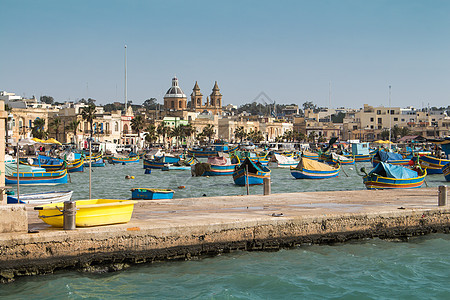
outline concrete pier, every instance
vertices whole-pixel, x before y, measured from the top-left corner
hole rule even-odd
[[[303,244],[344,242],[348,240],[374,237],[399,239],[436,232],[450,232],[450,207],[438,206],[438,192],[436,187],[410,190],[316,192],[262,195],[190,198],[186,199],[141,201],[136,205],[131,221],[125,224],[79,229],[68,231],[52,228],[37,218],[37,212],[27,207],[29,233],[0,233],[0,280],[6,282],[20,276],[50,273],[58,269],[78,269],[90,271],[100,270],[105,271],[119,270],[131,264],[176,259],[190,259],[195,256],[212,255],[238,250],[271,250],[293,247]]]

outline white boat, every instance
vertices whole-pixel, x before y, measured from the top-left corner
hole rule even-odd
[[[70,201],[71,197],[72,197],[73,191],[54,191],[50,192],[35,193],[25,194],[19,194],[19,202],[16,195],[7,195],[7,203],[10,204],[18,204],[16,203],[25,204],[45,204],[62,202],[66,201]]]
[[[297,166],[297,165],[299,162],[299,160],[293,158],[278,154],[274,154],[269,161],[268,165],[270,169],[271,168],[288,168]]]

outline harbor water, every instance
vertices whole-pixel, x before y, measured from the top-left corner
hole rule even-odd
[[[171,189],[175,191],[174,198],[189,198],[207,196],[240,195],[246,194],[246,188],[235,185],[231,176],[192,177],[190,171],[163,171],[153,168],[151,174],[144,174],[142,163],[132,163],[124,165],[118,164],[114,165],[108,164],[104,167],[92,168],[92,198],[111,199],[131,199],[131,188],[158,188]],[[360,163],[355,165],[342,167],[339,177],[322,180],[305,180],[295,179],[290,173],[290,169],[280,168],[272,168],[271,173],[271,187],[272,193],[306,192],[321,191],[346,190],[356,190],[365,189],[361,175],[360,168],[365,167],[368,173],[372,168],[370,163]],[[28,193],[59,190],[73,190],[73,200],[80,200],[89,198],[89,173],[87,167],[83,173],[69,173],[70,183],[57,186],[20,186],[20,193]],[[426,186],[433,187],[446,184],[445,177],[441,174],[428,175],[426,179]],[[263,194],[263,186],[250,186],[250,194]],[[133,179],[125,179],[126,175],[135,177]]]
[[[389,241],[375,239],[328,246],[311,245],[275,252],[237,252],[198,260],[157,263],[133,266],[121,272],[109,273],[86,273],[61,271],[55,274],[23,278],[15,282],[0,286],[0,299],[253,299],[441,299],[448,299],[450,288],[448,281],[450,277],[450,235],[434,234],[423,237],[412,238],[409,242]]]
[[[59,271],[55,274],[20,278],[15,282],[0,286],[0,299],[111,299],[128,298],[163,299],[167,298],[188,299],[281,299],[304,298],[308,299],[339,298],[350,299],[411,298],[416,299],[425,298],[446,299],[450,293],[448,282],[450,275],[450,235],[434,234],[428,236],[411,238],[408,242],[375,239],[332,245],[307,245],[275,252],[244,252],[240,251],[213,257],[206,257],[185,261],[162,262],[132,266],[120,272],[106,273],[101,268],[95,273],[72,271]],[[131,197],[130,189],[142,187],[175,189],[175,198],[228,195],[241,195],[246,193],[245,187],[234,186],[232,176],[218,177],[192,177],[189,171],[170,171],[152,170],[152,174],[145,174],[141,164],[115,165],[92,169],[92,198],[127,199]],[[369,172],[371,168],[369,162],[354,166],[345,166],[339,177],[323,180],[295,180],[288,169],[272,169],[272,193],[365,189],[361,178],[355,170],[364,166]],[[89,174],[87,170],[82,173],[70,173],[71,183],[54,187],[34,186],[21,186],[21,193],[60,190],[73,190],[75,200],[88,198],[89,192]],[[429,187],[445,184],[444,176],[440,175],[427,176],[427,183]],[[263,194],[263,186],[254,186],[250,188],[250,194]],[[135,179],[124,179],[128,175]]]

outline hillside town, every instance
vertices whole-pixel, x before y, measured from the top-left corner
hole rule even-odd
[[[148,148],[155,145],[163,147],[186,147],[215,140],[233,143],[246,141],[254,143],[287,142],[298,142],[321,143],[337,137],[341,141],[357,140],[363,142],[372,142],[376,140],[388,140],[405,142],[450,136],[450,107],[428,107],[419,109],[409,106],[405,108],[364,105],[359,108],[337,108],[317,107],[313,102],[299,100],[297,104],[278,104],[262,92],[253,102],[237,107],[221,93],[217,80],[213,85],[211,93],[201,89],[198,82],[194,83],[189,99],[180,87],[178,79],[174,77],[170,86],[164,96],[163,104],[159,104],[155,98],[146,99],[142,105],[134,105],[131,101],[117,102],[104,105],[96,105],[96,100],[89,98],[76,101],[57,102],[50,96],[25,98],[17,95],[13,92],[0,91],[0,100],[3,100],[8,114],[6,136],[8,144],[13,145],[18,141],[29,137],[52,138],[80,149],[86,147],[87,139],[92,136],[93,141],[105,145],[104,149],[112,152],[127,147],[135,150]]]

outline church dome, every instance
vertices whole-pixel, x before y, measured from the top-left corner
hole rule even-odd
[[[172,80],[172,85],[168,90],[165,95],[164,98],[186,98],[186,96],[179,86],[177,77],[174,77]]]

